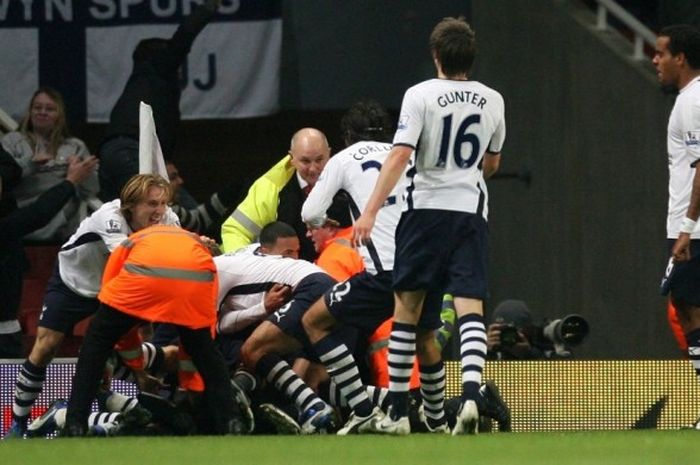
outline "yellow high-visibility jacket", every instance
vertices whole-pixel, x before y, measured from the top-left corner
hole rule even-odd
[[[229,253],[252,243],[265,225],[277,219],[277,211],[279,203],[279,195],[281,191],[295,174],[295,170],[291,163],[291,155],[287,155],[252,184],[245,199],[239,205],[222,226],[221,232],[223,251]]]

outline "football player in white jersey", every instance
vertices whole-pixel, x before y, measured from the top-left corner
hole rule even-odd
[[[240,358],[246,369],[257,374],[294,402],[299,411],[299,423],[303,434],[329,432],[335,430],[335,420],[332,408],[307,386],[294,372],[282,355],[301,349],[306,338],[301,325],[301,315],[336,282],[319,267],[309,262],[277,255],[266,255],[243,249],[234,253],[219,256],[214,258],[219,278],[219,303],[225,303],[227,296],[236,296],[240,299],[246,295],[255,294],[266,291],[276,284],[290,287],[291,300],[272,313],[252,331],[240,348]],[[255,378],[245,371],[239,371],[234,375],[233,384],[238,403],[246,415],[249,408],[246,396],[257,387]]]
[[[46,376],[46,367],[51,361],[66,335],[70,333],[75,324],[96,312],[99,302],[96,297],[100,288],[103,270],[111,251],[132,233],[154,224],[179,225],[179,221],[168,205],[171,198],[171,189],[168,181],[157,175],[147,175],[133,176],[123,189],[120,198],[104,204],[89,217],[82,221],[77,230],[62,247],[58,254],[57,265],[48,283],[37,331],[37,337],[30,354],[18,373],[13,402],[13,421],[6,437],[22,437],[25,432],[31,408],[41,392]]]
[[[369,242],[378,213],[402,175],[415,149],[415,165],[397,232],[394,270],[395,312],[389,347],[389,368],[392,405],[388,415],[371,425],[376,432],[402,434],[410,432],[407,414],[408,386],[416,348],[421,362],[429,365],[439,363],[440,355],[425,349],[434,346],[434,330],[440,326],[439,309],[425,304],[444,292],[453,294],[461,342],[462,379],[462,403],[452,434],[476,433],[478,421],[477,399],[486,352],[486,336],[483,318],[483,300],[487,295],[488,229],[487,225],[488,199],[485,180],[497,170],[505,134],[504,104],[502,96],[494,90],[469,78],[476,48],[474,31],[463,19],[445,18],[432,30],[429,43],[438,76],[407,89],[403,100],[393,148],[382,168],[377,183],[362,215],[355,223],[354,240],[359,244]]]
[[[359,249],[366,267],[364,271],[333,287],[309,309],[302,320],[306,332],[316,352],[353,411],[350,417],[338,434],[363,433],[371,422],[383,417],[382,411],[371,402],[363,386],[358,368],[352,354],[353,350],[347,347],[337,333],[346,325],[358,328],[366,335],[372,334],[392,313],[394,299],[392,290],[395,245],[394,236],[401,212],[407,179],[403,175],[380,210],[369,242]],[[347,147],[330,159],[302,208],[302,220],[313,226],[323,225],[326,220],[326,211],[337,192],[345,191],[349,196],[353,217],[357,218],[366,205],[380,170],[390,151],[391,123],[386,111],[377,101],[361,100],[352,105],[341,121],[341,127]],[[429,431],[446,426],[442,408],[438,408],[434,425],[428,424]],[[422,367],[432,374],[439,373],[443,366]],[[432,405],[430,399],[424,400],[428,406]],[[439,376],[435,376],[436,383],[440,383]]]
[[[700,30],[688,24],[664,27],[657,38],[653,61],[660,83],[678,89],[679,93],[669,118],[667,140],[669,167],[669,195],[667,225],[667,236],[672,257],[675,263],[669,281],[670,295],[688,346],[688,354],[698,376],[700,377],[700,282],[700,226],[696,223],[700,212],[700,175],[696,166],[700,158]],[[694,426],[700,430],[700,420]]]

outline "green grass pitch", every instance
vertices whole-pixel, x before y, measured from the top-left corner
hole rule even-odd
[[[344,437],[328,436],[178,437],[103,438],[1,441],[0,446],[0,462],[4,465],[66,464],[77,465],[141,464],[148,465],[286,464],[324,465],[347,464],[367,465],[422,464],[428,465],[471,464],[563,465],[574,464],[649,464],[680,465],[697,463],[700,450],[700,431],[645,431],[606,431],[584,432],[488,434],[456,437],[420,434],[405,437],[359,436]]]

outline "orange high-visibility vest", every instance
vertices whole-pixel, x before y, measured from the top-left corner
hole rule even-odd
[[[682,328],[678,319],[677,310],[669,297],[667,308],[667,319],[670,327],[672,331],[674,337],[677,343],[683,354],[687,356],[688,347],[685,335],[685,333]]]
[[[350,227],[338,230],[336,236],[326,242],[315,263],[332,277],[339,282],[345,281],[352,276],[364,270],[364,263],[362,258],[358,251],[353,247],[351,241],[353,229],[354,228]]]
[[[194,329],[209,328],[215,324],[218,280],[214,263],[210,252],[197,236],[175,226],[158,225],[143,229],[133,234],[112,252],[106,266],[98,300],[122,312],[146,321],[170,323]]]

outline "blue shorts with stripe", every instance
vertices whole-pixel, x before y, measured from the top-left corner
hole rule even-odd
[[[393,274],[390,270],[373,275],[367,272],[363,272],[353,276],[347,280],[337,284],[326,293],[324,301],[331,315],[339,322],[345,325],[357,328],[364,334],[371,335],[384,321],[393,316],[394,308]],[[423,328],[434,329],[441,327],[439,310],[434,314],[424,311],[417,325]]]
[[[284,333],[297,339],[304,347],[308,347],[309,343],[301,321],[304,314],[310,307],[314,303],[322,297],[328,289],[332,287],[337,281],[325,273],[314,273],[301,280],[294,290],[291,300],[282,307],[269,316],[267,320],[279,327]]]
[[[700,240],[690,240],[691,259],[688,261],[675,263],[669,283],[672,300],[696,307],[700,307]],[[668,243],[670,251],[675,243],[675,240],[669,238]]]
[[[488,297],[487,265],[489,248],[487,223],[481,215],[454,211],[421,209],[408,211],[403,213],[396,231],[396,247],[394,271],[394,289],[398,291],[426,290],[430,294],[436,294],[430,298],[432,308],[432,301],[445,293],[460,297],[465,297],[483,300]]]
[[[44,298],[42,311],[38,322],[38,326],[57,331],[67,335],[71,334],[74,326],[83,319],[95,314],[99,305],[97,298],[88,298],[77,294],[65,285],[60,276],[57,263],[49,280]]]

